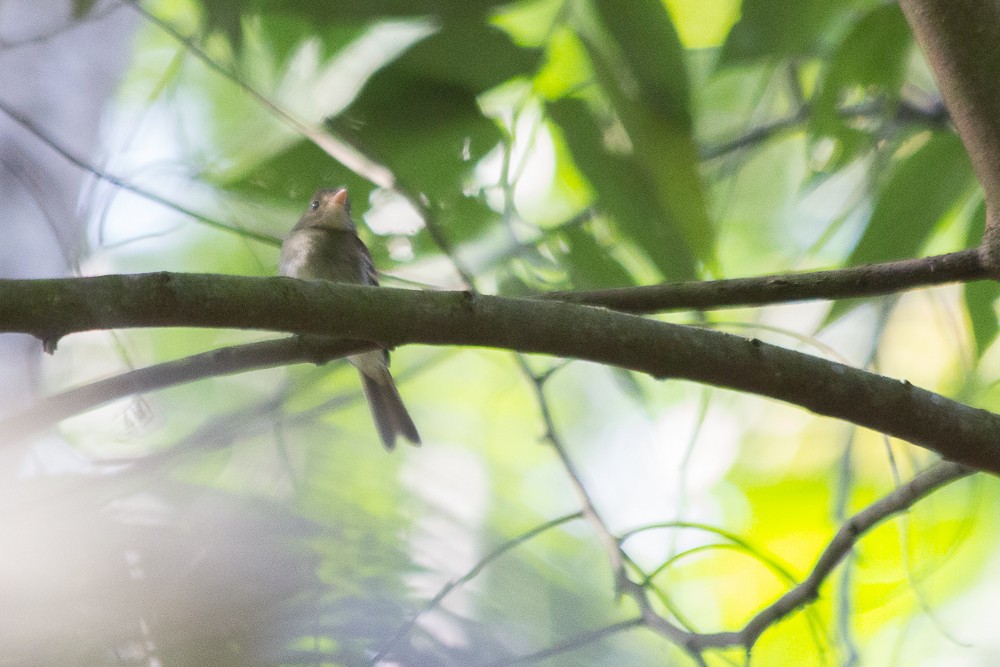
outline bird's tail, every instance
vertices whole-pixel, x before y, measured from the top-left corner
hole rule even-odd
[[[393,380],[386,368],[384,382],[379,382],[360,371],[364,390],[374,422],[386,449],[390,451],[394,449],[397,436],[402,436],[414,445],[420,445],[420,438],[415,425],[404,405]]]

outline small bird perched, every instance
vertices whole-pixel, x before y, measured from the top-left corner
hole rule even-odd
[[[347,188],[335,189],[320,189],[315,193],[307,209],[282,244],[279,269],[279,274],[306,280],[326,280],[335,282],[368,285],[378,285],[374,266],[368,249],[358,236],[351,216]],[[394,450],[397,436],[402,436],[415,445],[420,445],[419,434],[403,403],[389,370],[389,358],[387,350],[378,350],[349,356],[348,361],[358,369],[373,419],[386,450]]]

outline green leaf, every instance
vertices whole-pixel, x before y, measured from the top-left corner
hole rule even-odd
[[[977,357],[981,357],[996,339],[1000,329],[998,325],[998,315],[994,305],[1000,296],[1000,287],[994,281],[978,281],[964,284],[964,297],[972,328],[976,349]]]
[[[644,252],[665,277],[675,280],[692,279],[696,274],[694,255],[670,212],[661,208],[657,190],[633,155],[624,155],[608,150],[603,141],[603,133],[585,103],[577,99],[564,99],[549,104],[549,116],[557,125],[579,169],[589,181],[596,193],[599,207],[613,218],[620,232]]]
[[[697,150],[692,134],[688,105],[687,75],[682,51],[668,14],[661,4],[655,9],[645,0],[629,9],[603,4],[599,5],[610,24],[605,29],[621,42],[609,45],[605,34],[599,29],[584,30],[583,41],[591,60],[598,83],[628,138],[628,149],[631,153],[636,171],[634,176],[644,179],[646,196],[652,197],[663,218],[681,234],[688,251],[708,267],[714,266],[714,230],[709,219]],[[653,65],[644,64],[634,71],[633,65],[651,54],[636,51],[636,46],[628,41],[628,34],[638,31],[644,33],[646,39],[663,39],[668,43],[652,53]],[[622,70],[629,71],[641,87],[637,94]],[[656,28],[640,30],[640,23],[653,24]],[[656,67],[671,73],[652,73]],[[641,48],[654,48],[648,43],[642,43]]]
[[[846,263],[850,266],[871,264],[913,257],[923,248],[939,220],[965,196],[970,192],[975,182],[968,157],[960,140],[952,131],[931,133],[929,139],[913,153],[896,161],[884,185],[875,197],[873,212],[864,233]],[[832,322],[857,305],[857,300],[835,302],[825,322]]]
[[[532,73],[540,60],[540,51],[516,47],[503,33],[489,26],[451,24],[421,42],[372,76],[345,112],[328,122],[335,133],[349,138],[387,166],[406,187],[427,194],[436,207],[435,218],[452,242],[475,238],[487,230],[495,214],[481,202],[463,195],[463,186],[473,166],[503,138],[495,122],[483,115],[477,103],[477,95],[511,78]],[[308,142],[300,141],[225,187],[259,198],[287,200],[289,196],[306,198],[314,187],[348,185],[356,202],[365,201],[372,187]],[[424,233],[414,239],[416,250],[432,251],[433,245]],[[477,46],[488,46],[488,58],[476,53]]]
[[[232,2],[228,0],[202,0],[205,11],[205,33],[210,34],[214,32],[219,32],[225,35],[234,52],[238,54],[242,49],[243,39],[242,14],[244,7],[240,2]]]
[[[576,33],[568,27],[564,26],[553,31],[547,43],[545,61],[534,81],[534,88],[543,98],[551,100],[560,98],[591,84],[593,76],[585,51]]]
[[[952,132],[936,132],[915,152],[895,163],[886,183],[876,197],[873,212],[863,236],[847,261],[847,265],[860,265],[912,257],[916,255],[925,244],[935,225],[957,202],[959,198],[969,193],[974,183],[973,174],[968,157],[958,136]]]
[[[474,94],[450,84],[427,78],[419,78],[394,67],[381,72],[368,85],[362,95],[342,114],[329,122],[335,133],[352,139],[389,167],[406,187],[425,192],[432,199],[460,195],[465,176],[476,163],[503,138],[499,128],[480,113]]]
[[[482,93],[518,76],[532,77],[539,66],[543,53],[541,49],[529,48],[516,45],[507,34],[492,26],[475,21],[454,21],[445,25],[443,29],[419,43],[405,53],[398,61],[398,67],[412,73],[416,76],[428,78],[458,87],[476,94]]]
[[[497,214],[482,201],[476,198],[463,196],[459,193],[438,201],[439,207],[434,213],[434,220],[438,227],[447,231],[447,238],[452,243],[460,243],[476,239],[489,232],[498,219]],[[426,230],[423,230],[412,239],[414,252],[418,257],[440,252],[441,248]]]
[[[359,177],[333,159],[324,151],[311,142],[303,139],[298,141],[248,172],[231,181],[215,181],[216,185],[258,200],[283,201],[290,199],[301,199],[303,208],[307,199],[316,188],[348,186],[352,200],[357,202],[366,201],[373,187],[371,183]]]
[[[299,44],[303,38],[320,36],[324,46],[329,31],[367,29],[373,21],[425,18],[440,23],[461,23],[482,22],[498,7],[507,3],[503,0],[442,1],[438,0],[369,0],[365,2],[356,2],[349,0],[201,0],[205,15],[206,33],[220,32],[226,36],[236,53],[240,52],[243,40],[242,21],[246,16],[258,19],[264,24],[274,22],[293,31],[280,36],[276,43],[279,56],[289,48],[289,43]],[[85,0],[73,0],[83,5]],[[266,30],[276,29],[273,25]]]
[[[843,113],[844,105],[879,104],[881,118],[890,118],[900,96],[900,88],[904,79],[912,42],[910,30],[897,4],[878,6],[858,21],[835,51],[824,73],[820,89],[813,105],[810,125],[811,139],[834,138],[839,145],[834,158],[825,168],[835,169],[851,161],[861,150],[869,148],[877,141],[880,127],[869,127],[872,116],[849,119]]]
[[[631,286],[635,284],[635,280],[613,256],[606,247],[602,247],[588,230],[580,227],[573,227],[566,230],[562,235],[568,247],[568,254],[560,260],[567,270],[573,287],[577,289],[594,289]]]
[[[605,27],[613,38],[638,85],[645,105],[690,129],[690,91],[683,49],[673,23],[661,0],[630,0],[626,3],[615,0],[595,0],[595,6]]]
[[[982,356],[1000,333],[1000,325],[994,304],[1000,296],[1000,286],[993,280],[966,282],[963,287],[965,303],[972,327],[977,356]],[[985,202],[980,202],[973,214],[969,226],[967,237],[967,247],[974,247],[980,244],[985,230],[986,215],[985,210]]]
[[[287,14],[268,14],[260,17],[257,26],[260,39],[270,47],[270,51],[274,55],[276,69],[281,70],[286,68],[290,57],[309,39],[317,44],[320,50],[320,59],[324,61],[365,35],[370,30],[369,26],[359,23],[351,23],[341,22],[319,27],[301,17]]]
[[[477,100],[479,94],[514,77],[534,73],[542,52],[516,46],[500,30],[480,24],[450,24],[443,29],[414,46],[397,60],[374,75],[351,105],[331,123],[337,133],[352,137],[391,169],[405,186],[427,193],[433,201],[461,197],[465,178],[473,166],[503,138],[496,124],[481,113]]]
[[[734,25],[723,47],[720,63],[725,66],[750,64],[761,59],[780,59],[814,54],[818,52],[820,43],[828,38],[849,10],[861,3],[857,0],[838,1],[828,0],[744,0],[739,21]],[[868,5],[876,4],[868,0],[861,0]]]
[[[912,38],[908,25],[898,5],[891,4],[878,6],[858,20],[834,54],[826,78],[826,83],[835,90],[850,85],[877,87],[881,93],[897,96],[905,74]]]
[[[510,0],[452,0],[448,1],[434,0],[367,0],[363,2],[352,0],[247,0],[243,11],[249,10],[258,13],[283,13],[305,17],[316,24],[327,25],[349,21],[363,21],[422,17],[435,18],[447,21],[458,19],[481,18],[492,12],[495,8],[507,4]]]

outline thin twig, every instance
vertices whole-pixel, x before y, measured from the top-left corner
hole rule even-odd
[[[469,582],[481,573],[488,565],[501,556],[541,534],[553,528],[583,517],[583,512],[577,512],[561,516],[543,523],[505,542],[482,558],[473,567],[460,577],[445,584],[398,632],[393,635],[371,659],[371,664],[376,665],[390,653],[395,647],[416,625],[420,618],[437,607],[455,589]]]
[[[551,372],[540,376],[532,372],[522,355],[516,355],[517,360],[527,378],[531,381],[546,430],[545,439],[551,444],[562,464],[583,508],[582,515],[591,525],[608,558],[615,581],[615,590],[618,595],[627,595],[635,601],[642,613],[642,622],[655,631],[669,638],[682,647],[687,648],[685,641],[689,633],[671,623],[652,608],[644,588],[629,577],[625,565],[627,558],[621,547],[621,539],[614,535],[598,512],[582,479],[559,436],[544,389],[545,382],[551,377]],[[701,660],[700,654],[694,650],[690,656],[697,661]]]
[[[101,180],[153,202],[180,213],[206,225],[273,246],[279,246],[281,241],[275,237],[226,224],[186,208],[159,195],[135,185],[122,178],[102,170],[70,152],[49,134],[9,105],[0,100],[0,111],[21,126],[39,140],[72,164]]]
[[[645,314],[679,310],[706,310],[779,304],[810,300],[830,300],[896,294],[903,291],[948,283],[990,279],[977,248],[930,257],[895,261],[857,267],[798,273],[787,273],[748,278],[658,284],[649,286],[583,291],[556,291],[539,295],[534,298],[598,306],[629,313]]]
[[[621,593],[623,585],[622,579],[627,578],[622,557],[619,538],[613,535],[597,510],[575,465],[570,458],[556,428],[548,400],[544,393],[544,384],[551,374],[539,376],[532,371],[521,354],[515,357],[524,374],[531,382],[545,428],[545,438],[555,451],[583,508],[582,515],[593,527],[606,552],[616,580],[616,590]]]
[[[735,138],[715,145],[705,147],[699,152],[702,160],[712,160],[742,149],[752,147],[788,132],[795,130],[808,121],[812,111],[811,104],[800,99],[800,105],[794,113],[754,128]],[[898,105],[892,120],[902,123],[918,123],[935,128],[946,127],[950,120],[947,111],[943,105],[935,105],[928,109],[924,109],[909,101],[903,99]],[[839,110],[839,116],[849,120],[855,118],[867,118],[886,114],[885,104],[878,102],[869,102]]]
[[[740,646],[749,651],[764,631],[802,606],[817,599],[820,588],[837,565],[845,559],[861,536],[891,517],[907,510],[917,502],[931,493],[955,481],[971,475],[976,471],[959,464],[943,461],[932,466],[892,492],[859,512],[845,522],[824,550],[806,579],[756,615],[740,631],[697,635],[691,636],[690,645],[700,650]]]
[[[190,38],[181,34],[170,24],[148,11],[136,0],[126,0],[129,6],[180,43],[192,54],[212,70],[220,74],[245,92],[270,112],[350,170],[380,187],[391,190],[396,188],[396,180],[391,170],[375,161],[359,147],[350,143],[344,138],[313,127],[297,118],[213,59]]]
[[[771,122],[752,129],[736,138],[716,145],[703,148],[700,152],[701,160],[710,160],[718,158],[738,150],[759,144],[785,132],[795,129],[807,120],[809,116],[809,107],[802,106],[795,114]]]

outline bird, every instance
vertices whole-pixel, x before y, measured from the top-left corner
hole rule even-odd
[[[358,235],[351,214],[347,188],[317,190],[305,211],[282,243],[278,274],[305,280],[324,280],[334,282],[377,286],[378,282],[370,252]],[[420,445],[420,437],[413,421],[404,405],[389,369],[388,350],[375,350],[349,356],[348,360],[359,372],[372,417],[385,449],[392,452],[397,439],[400,435],[414,445]]]

